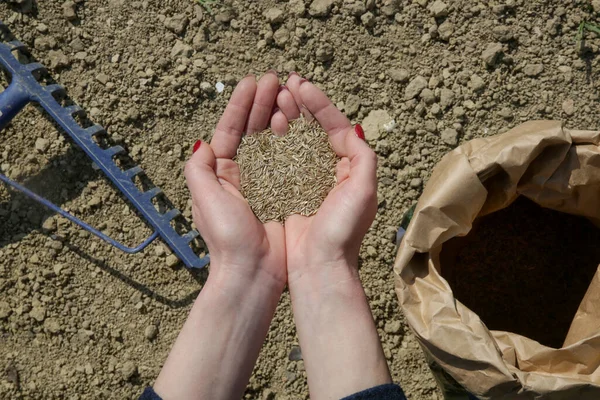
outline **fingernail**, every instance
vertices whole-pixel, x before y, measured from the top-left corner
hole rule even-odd
[[[308,80],[304,78],[303,77],[300,81],[299,85],[302,85],[303,83],[308,82]]]
[[[255,80],[256,80],[256,76],[252,73],[247,74],[244,78],[245,80],[245,78],[249,78],[251,77]]]
[[[289,90],[286,85],[280,85],[278,91],[279,92],[285,91]]]
[[[299,75],[298,73],[294,71],[290,71],[288,75],[289,77],[294,75],[299,76]]]
[[[272,74],[276,76],[278,76],[278,74],[276,70],[272,69],[271,69],[267,71],[267,74]]]
[[[360,124],[358,124],[354,126],[356,136],[364,141],[365,141],[365,137],[363,129]]]
[[[193,147],[193,153],[195,153],[201,146],[202,142],[203,141],[200,140],[196,141]]]

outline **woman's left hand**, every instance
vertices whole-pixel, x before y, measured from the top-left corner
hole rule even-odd
[[[284,229],[280,223],[270,222],[263,224],[256,218],[247,202],[240,192],[240,173],[238,165],[233,161],[243,134],[251,134],[265,129],[271,122],[275,100],[279,90],[279,81],[275,73],[267,73],[256,83],[254,76],[249,76],[241,80],[234,91],[228,105],[219,122],[210,143],[197,143],[196,150],[186,166],[185,170],[186,180],[192,196],[193,204],[192,209],[194,221],[207,245],[211,256],[211,275],[218,275],[228,280],[239,279],[246,283],[261,281],[266,287],[269,282],[282,290],[287,280]]]
[[[226,399],[242,397],[287,279],[284,229],[281,224],[274,222],[263,224],[256,218],[240,191],[240,175],[238,166],[233,160],[243,134],[250,134],[263,130],[269,125],[275,129],[285,123],[281,114],[273,110],[279,87],[278,77],[273,73],[266,73],[257,84],[254,75],[243,78],[235,89],[210,143],[199,143],[185,170],[186,179],[192,196],[194,220],[210,251],[211,261],[209,278],[199,295],[155,384],[155,390],[163,399]]]

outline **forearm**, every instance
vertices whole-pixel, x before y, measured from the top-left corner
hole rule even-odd
[[[371,387],[391,382],[390,375],[370,309],[356,270],[352,267],[344,266],[334,269],[322,268],[329,271],[326,278],[309,273],[289,284],[293,310],[306,369],[312,399],[338,399]]]
[[[245,281],[235,278],[230,279],[215,274],[211,275],[198,297],[155,384],[155,390],[164,400],[177,399],[238,399],[242,397],[267,332],[283,287],[270,287],[268,282],[252,281]]]

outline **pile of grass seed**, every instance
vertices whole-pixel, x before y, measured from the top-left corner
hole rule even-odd
[[[290,123],[288,132],[284,137],[276,136],[270,129],[254,134],[245,136],[242,140],[235,159],[240,169],[241,191],[255,214],[261,222],[273,221],[284,222],[287,217],[294,214],[309,216],[315,213],[329,192],[336,184],[335,171],[338,158],[331,146],[327,135],[318,124],[301,118]]]

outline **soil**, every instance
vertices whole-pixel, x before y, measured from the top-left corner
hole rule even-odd
[[[598,128],[598,52],[600,41],[590,32],[580,54],[575,38],[580,22],[599,18],[589,1],[501,0],[490,2],[463,0],[313,0],[265,1],[220,0],[211,5],[212,13],[192,0],[83,0],[67,1],[11,0],[0,3],[0,18],[16,37],[29,46],[33,57],[49,67],[52,78],[66,87],[71,98],[86,110],[89,118],[107,128],[113,141],[122,145],[189,221],[192,207],[181,171],[195,141],[208,139],[237,81],[251,72],[261,74],[273,67],[281,73],[283,83],[288,71],[295,70],[320,86],[354,123],[362,122],[368,142],[379,155],[379,213],[362,246],[360,271],[395,382],[400,383],[411,400],[432,400],[441,398],[419,348],[400,311],[394,291],[392,267],[395,255],[395,234],[404,212],[415,203],[435,164],[449,150],[471,138],[501,133],[524,121],[534,119],[561,119],[571,128],[591,129]],[[207,272],[193,273],[179,266],[159,240],[137,256],[124,254],[0,185],[0,398],[68,398],[73,399],[136,398],[156,377],[197,293],[201,290]],[[3,172],[127,244],[137,244],[151,232],[78,149],[34,106],[28,106],[2,133],[0,167]],[[308,395],[303,362],[299,358],[288,293],[284,294],[245,396],[250,399],[305,399]],[[224,84],[224,92],[216,90],[217,81]]]
[[[600,263],[600,248],[596,245],[600,239],[600,230],[586,218],[567,214],[540,207],[532,201],[520,196],[510,207],[476,220],[474,227],[467,236],[454,238],[445,244],[441,256],[442,275],[447,279],[456,298],[480,316],[489,329],[513,332],[528,337],[553,348],[561,348],[575,314]]]

